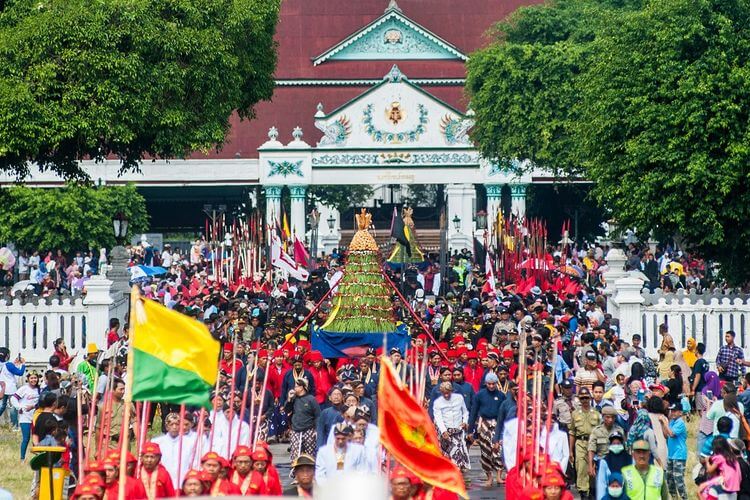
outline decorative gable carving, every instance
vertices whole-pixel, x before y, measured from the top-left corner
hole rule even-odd
[[[468,57],[451,44],[405,16],[393,1],[383,15],[314,59],[312,64],[317,65],[329,60],[458,60],[467,61]]]
[[[324,113],[322,104],[318,105],[314,125],[325,134],[318,144],[318,148],[362,148],[366,149],[387,147],[406,148],[464,148],[472,146],[468,133],[473,124],[471,113],[465,115],[412,83],[401,72],[395,64],[381,82],[329,114]]]

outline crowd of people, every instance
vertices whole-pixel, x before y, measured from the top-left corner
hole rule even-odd
[[[323,300],[342,272],[342,256],[336,253],[318,262],[308,281],[274,279],[258,274],[229,286],[213,279],[210,249],[199,240],[186,252],[130,247],[133,262],[165,266],[168,274],[140,284],[143,296],[202,322],[222,345],[218,385],[211,395],[212,411],[156,403],[133,410],[131,422],[122,422],[127,364],[128,324],[112,318],[105,345],[88,345],[85,353],[69,353],[62,338],[57,340],[46,372],[28,371],[21,354],[0,349],[0,416],[6,410],[21,433],[20,459],[26,460],[28,444],[57,444],[67,447],[60,465],[70,472],[75,497],[88,500],[117,496],[120,459],[118,445],[127,431],[141,453],[127,454],[127,498],[241,494],[309,496],[314,488],[349,472],[378,473],[385,468],[377,424],[377,390],[381,356],[388,356],[405,384],[424,389],[418,396],[433,419],[443,454],[465,472],[478,466],[485,474],[484,488],[505,483],[507,498],[526,498],[522,485],[536,485],[536,499],[569,498],[571,487],[583,498],[687,498],[686,482],[696,480],[705,498],[742,498],[750,493],[750,468],[746,463],[745,440],[749,438],[750,396],[743,352],[730,330],[714,365],[702,358],[706,347],[689,338],[685,347],[677,346],[664,324],[659,352],[646,353],[637,335],[621,332],[598,289],[606,247],[577,252],[550,249],[556,259],[581,264],[587,272],[579,293],[563,296],[535,287],[521,295],[510,286],[483,293],[484,276],[468,251],[452,255],[444,281],[436,263],[391,271],[419,322],[396,296],[393,300],[394,317],[412,327],[410,349],[370,350],[353,359],[326,359],[311,347],[310,332],[327,321],[332,299]],[[544,391],[555,395],[539,414],[546,420],[549,411],[552,427],[536,440],[540,447],[531,452],[545,456],[544,466],[533,471],[518,453],[518,388],[531,384],[518,373],[522,360],[542,374]],[[703,261],[631,247],[628,266],[643,271],[651,285],[702,289],[706,285]],[[393,499],[452,497],[396,464],[387,468]],[[701,465],[697,481],[686,467],[688,453],[686,420],[699,419],[697,449]],[[293,479],[279,477],[268,443],[288,443]],[[61,263],[50,256],[52,271],[76,265],[85,273],[86,262]],[[69,280],[67,271],[53,277],[47,264],[48,280],[59,283]],[[468,451],[475,445],[479,450],[478,462]],[[83,436],[77,432],[78,421],[84,420]]]

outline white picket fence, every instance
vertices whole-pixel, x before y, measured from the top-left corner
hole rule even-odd
[[[64,338],[69,352],[85,352],[87,343],[93,342],[102,347],[106,347],[106,335],[110,314],[110,306],[113,302],[109,294],[112,282],[101,276],[96,276],[87,283],[84,296],[71,297],[67,296],[54,299],[41,299],[37,297],[23,297],[18,293],[11,299],[0,299],[0,346],[9,348],[13,359],[20,353],[30,365],[45,365],[54,351],[53,343],[58,338]]]
[[[616,293],[610,299],[613,303],[613,315],[619,319],[622,338],[629,340],[636,332],[642,336],[644,347],[650,355],[656,357],[656,352],[661,342],[659,326],[665,323],[678,348],[684,348],[688,338],[692,337],[706,345],[706,359],[713,362],[724,340],[724,332],[731,330],[736,333],[735,342],[745,349],[746,358],[750,359],[750,300],[748,296],[726,295],[719,293],[698,294],[694,292],[686,293],[682,290],[675,294],[662,294],[661,289],[651,293],[641,290],[642,282],[635,278],[626,278],[615,281]]]

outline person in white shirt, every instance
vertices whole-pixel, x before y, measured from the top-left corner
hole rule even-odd
[[[250,426],[245,422],[239,420],[238,411],[231,411],[229,404],[224,403],[222,411],[217,412],[213,422],[214,428],[213,444],[210,451],[214,451],[223,457],[231,457],[238,443],[250,443]]]
[[[25,251],[21,251],[17,260],[17,264],[19,275],[19,280],[24,280],[28,279],[29,273],[29,258],[27,256]]]
[[[18,414],[19,425],[22,432],[22,438],[20,452],[20,459],[25,462],[26,451],[31,438],[31,430],[34,412],[39,400],[40,390],[39,384],[40,378],[38,372],[32,371],[26,377],[27,383],[21,387],[11,396],[10,401],[11,405],[15,408]]]
[[[570,458],[570,450],[568,433],[560,430],[556,416],[553,414],[552,418],[553,422],[550,430],[549,443],[549,455],[552,461],[559,463],[563,471],[567,470],[568,463]],[[543,449],[545,449],[547,442],[546,429],[542,428],[540,443]]]
[[[180,477],[178,481],[178,470],[180,438],[180,418],[178,413],[169,413],[165,419],[166,433],[151,440],[159,445],[162,453],[161,463],[167,470],[176,490],[181,487],[180,481],[182,481],[189,470],[195,468],[200,468],[200,457],[208,451],[209,445],[205,436],[200,436],[192,430],[192,421],[188,418],[182,421],[183,428],[181,461],[179,465]]]
[[[167,268],[171,267],[173,261],[171,251],[170,244],[165,244],[163,250],[160,255],[161,257],[161,261],[162,267]]]
[[[453,393],[453,386],[451,382],[442,382],[439,387],[442,397],[437,398],[433,404],[434,421],[440,438],[441,451],[455,463],[461,470],[470,469],[470,465],[465,436],[469,417],[467,408],[462,395]]]
[[[316,458],[316,464],[315,479],[318,484],[322,484],[327,481],[333,479],[337,476],[351,472],[368,472],[368,462],[364,446],[350,442],[354,430],[349,424],[342,422],[334,426],[334,442],[326,445],[319,449]]]

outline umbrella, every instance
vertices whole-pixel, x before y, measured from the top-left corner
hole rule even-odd
[[[17,291],[21,291],[21,292],[25,291],[30,288],[33,289],[33,287],[31,284],[31,280],[23,280],[14,284],[12,288],[11,289],[11,295],[12,295]]]
[[[2,247],[0,250],[0,267],[4,270],[10,270],[15,264],[16,260],[14,255],[10,249],[6,247]]]
[[[560,272],[566,274],[570,276],[579,278],[583,276],[584,274],[580,268],[576,268],[575,266],[565,265],[567,266],[561,266],[559,269]]]
[[[138,265],[130,268],[131,280],[132,281],[139,279],[166,274],[168,272],[165,268],[157,266],[152,266]]]

